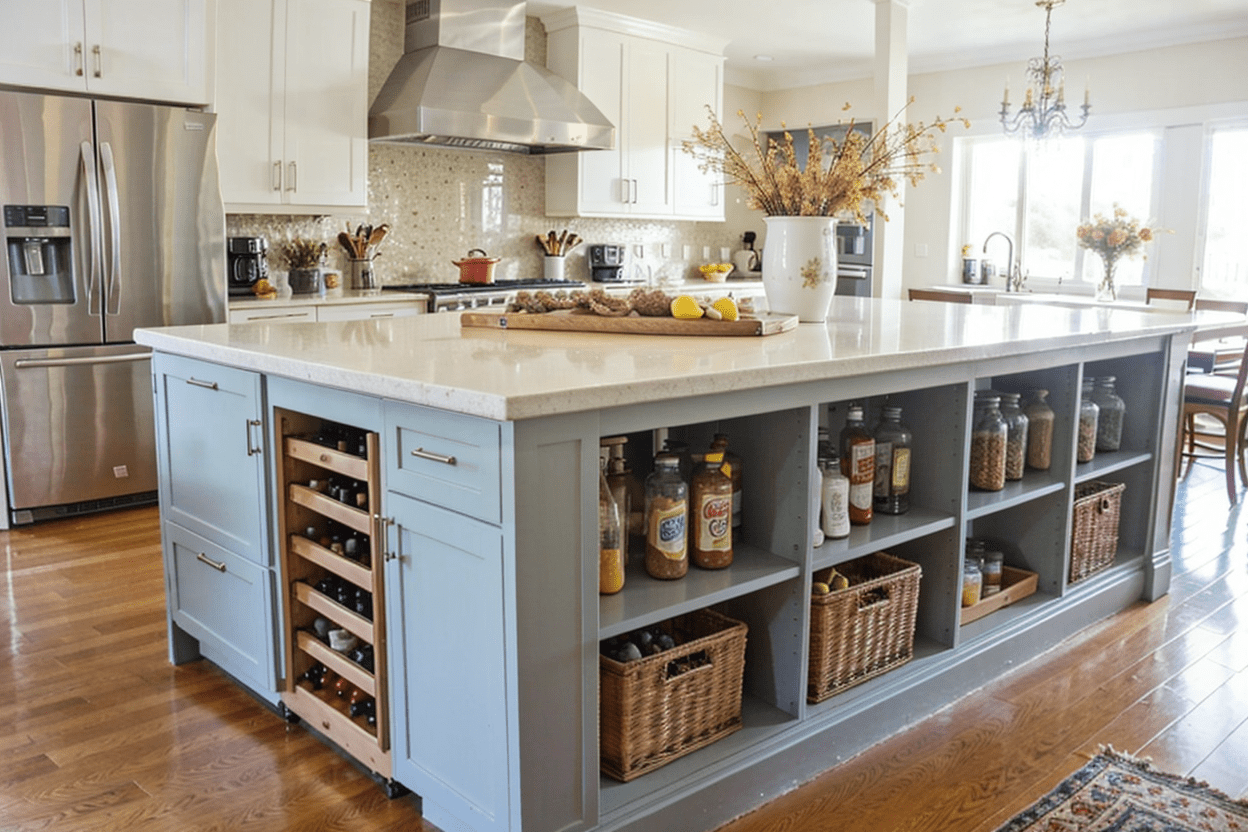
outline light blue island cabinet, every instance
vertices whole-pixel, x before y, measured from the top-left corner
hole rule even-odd
[[[836,298],[828,324],[760,338],[663,337],[462,329],[455,314],[386,321],[234,327],[224,325],[139,331],[137,340],[154,348],[162,454],[162,507],[174,661],[202,653],[273,702],[286,701],[308,662],[307,603],[345,619],[378,650],[376,668],[351,677],[377,694],[377,725],[370,736],[373,771],[420,794],[424,814],[441,829],[536,831],[709,829],[888,737],[1108,614],[1167,593],[1175,435],[1190,317],[1108,309],[1005,308]],[[748,625],[741,730],[626,783],[599,774],[598,647],[606,639],[710,606]],[[732,567],[665,583],[647,578],[635,550],[621,593],[597,594],[598,452],[601,437],[626,435],[636,476],[644,476],[656,436],[680,438],[701,449],[725,432],[744,469],[743,518]],[[884,549],[922,567],[913,660],[817,704],[807,699],[811,583],[815,571]],[[848,539],[816,543],[815,447],[820,426],[839,432],[849,403],[864,404],[873,419],[884,403],[901,406],[913,433],[911,510],[854,529]],[[366,458],[343,460],[367,485],[367,507],[345,518],[370,535],[371,564],[339,570],[377,591],[372,620],[355,619],[320,600],[311,585],[323,574],[289,555],[293,548],[337,568],[301,537],[291,495],[304,501],[317,468],[292,450],[320,420],[351,426],[369,435]],[[972,399],[981,389],[1046,390],[1056,415],[1051,467],[989,493],[968,488]],[[1037,574],[1037,592],[978,620],[962,623],[960,589],[966,538],[1003,540],[1009,565]],[[1119,544],[1113,563],[1089,579],[1069,581],[1074,494],[1081,483],[1123,482]],[[1084,377],[1114,375],[1127,412],[1120,450],[1076,463],[1079,390]],[[246,614],[265,621],[266,672],[245,672],[219,647],[228,637],[187,617],[179,599],[218,602],[221,618]],[[222,498],[244,518],[254,508],[264,519],[243,543],[205,534],[216,518],[200,499],[259,455],[262,471]],[[190,371],[199,379],[251,378],[261,425],[188,398]],[[225,548],[246,565],[272,569],[271,594],[223,584],[234,564],[183,575],[182,562],[200,555],[182,536],[193,531],[207,558]],[[338,728],[307,724],[342,746]]]

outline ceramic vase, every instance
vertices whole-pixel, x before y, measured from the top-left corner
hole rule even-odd
[[[836,285],[837,260],[836,245],[836,219],[832,217],[805,217],[773,216],[764,218],[767,230],[766,243],[763,252],[763,282],[770,312],[781,314],[796,314],[802,323],[824,323]]]

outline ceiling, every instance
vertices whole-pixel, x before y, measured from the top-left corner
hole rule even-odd
[[[874,0],[537,0],[528,0],[526,12],[534,17],[574,3],[696,31],[726,40],[726,81],[763,91],[869,77],[874,49]],[[1067,60],[1248,35],[1248,0],[1070,0],[1052,11],[1051,51]],[[1045,11],[1032,0],[909,0],[908,48],[911,74],[1025,60],[1042,53]],[[758,62],[756,55],[771,56],[770,62]]]

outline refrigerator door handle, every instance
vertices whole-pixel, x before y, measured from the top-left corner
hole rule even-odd
[[[100,255],[102,238],[101,231],[100,200],[98,178],[95,160],[95,152],[91,142],[85,141],[80,144],[80,152],[86,188],[89,230],[89,242],[88,251],[89,267],[86,287],[88,315],[101,315],[101,294]]]
[[[27,369],[61,367],[101,364],[109,364],[147,360],[151,357],[151,352],[141,352],[116,355],[92,356],[38,359],[16,359],[13,366],[17,369]]]
[[[108,201],[109,265],[106,299],[106,314],[115,315],[120,314],[120,250],[121,246],[120,211],[115,163],[110,142],[102,142],[100,146],[101,163],[104,175],[106,196]]]

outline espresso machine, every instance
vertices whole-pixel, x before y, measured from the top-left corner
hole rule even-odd
[[[267,240],[263,237],[230,237],[227,242],[228,262],[228,295],[233,296],[246,296],[252,294],[254,286],[259,280],[268,278],[267,254]]]
[[[625,249],[623,245],[593,244],[588,247],[588,258],[592,282],[618,282],[623,280]]]

